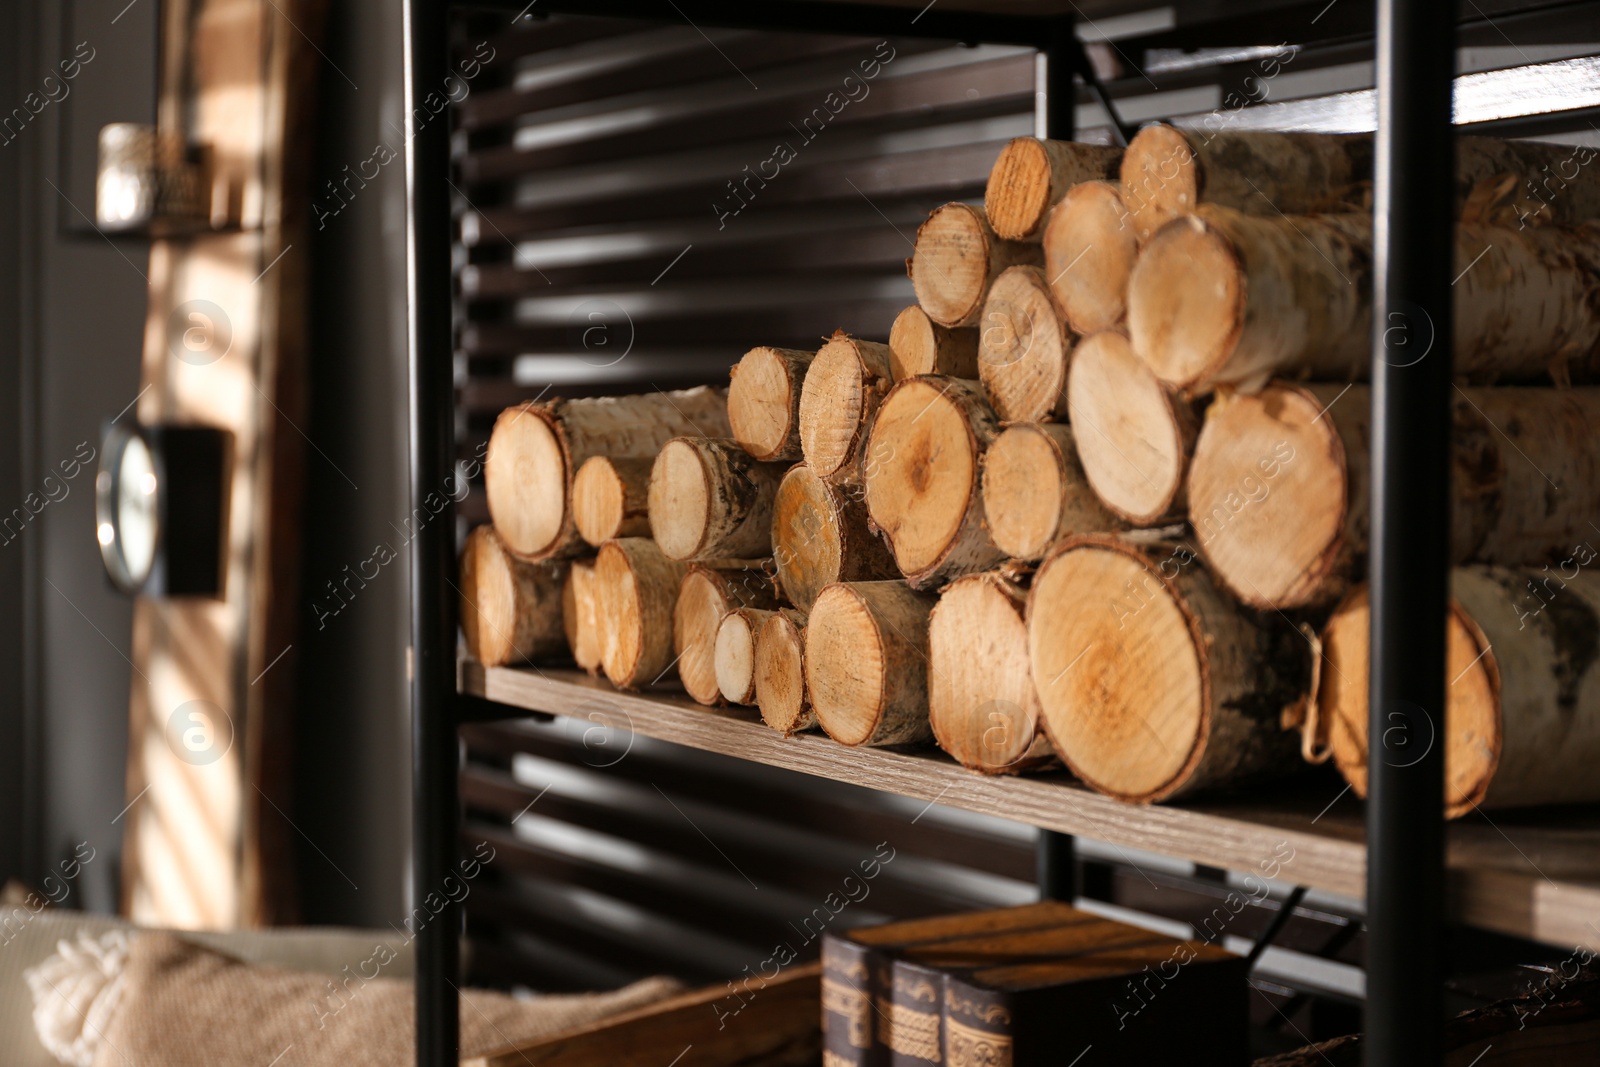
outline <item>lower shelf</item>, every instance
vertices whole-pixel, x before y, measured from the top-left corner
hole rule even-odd
[[[1366,862],[1362,804],[1338,782],[1273,788],[1202,804],[1134,806],[1100,796],[1062,773],[992,778],[966,770],[935,749],[870,749],[844,747],[816,732],[785,738],[764,725],[753,708],[705,708],[674,692],[625,693],[575,670],[488,668],[463,660],[457,681],[460,692],[524,710],[583,719],[617,730],[1135,848],[1246,873],[1255,872],[1358,899],[1364,897]],[[1449,825],[1447,858],[1451,918],[1470,925],[1557,945],[1600,950],[1600,809],[1581,808],[1472,815]]]

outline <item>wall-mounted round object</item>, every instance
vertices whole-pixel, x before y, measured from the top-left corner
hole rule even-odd
[[[133,596],[222,596],[226,553],[228,471],[232,434],[210,427],[163,425],[112,425],[105,431],[96,483],[97,537],[109,578],[118,589]]]

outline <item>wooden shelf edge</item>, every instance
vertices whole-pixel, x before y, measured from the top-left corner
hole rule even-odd
[[[1366,859],[1362,813],[1353,799],[1299,790],[1197,805],[1130,805],[1095,793],[1062,774],[991,778],[967,770],[935,750],[848,748],[816,732],[786,738],[765,726],[752,708],[699,706],[678,692],[628,693],[571,669],[488,668],[464,659],[457,670],[459,691],[522,710],[590,720],[613,729],[1067,833],[1249,874],[1265,875],[1360,900],[1365,893]],[[1553,830],[1520,824],[1451,824],[1448,860],[1452,918],[1471,925],[1560,946],[1600,950],[1600,812],[1581,812]]]

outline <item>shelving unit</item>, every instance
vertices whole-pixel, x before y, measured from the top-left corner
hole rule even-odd
[[[1401,766],[1374,755],[1371,799],[1363,809],[1336,789],[1293,788],[1198,805],[1132,807],[1089,792],[1060,775],[992,780],[966,771],[936,752],[846,749],[818,736],[781,739],[745,709],[708,709],[666,694],[626,694],[574,672],[491,669],[457,661],[453,603],[454,529],[446,514],[425,525],[411,543],[415,894],[426,896],[454,863],[460,817],[457,727],[473,715],[612,716],[643,736],[1025,822],[1044,829],[1040,866],[1046,892],[1060,893],[1071,834],[1178,856],[1209,866],[1249,870],[1281,848],[1294,850],[1283,878],[1366,901],[1368,916],[1368,1063],[1409,1067],[1439,1062],[1441,950],[1446,919],[1558,945],[1600,949],[1600,812],[1471,818],[1445,828],[1441,815],[1443,746]],[[1425,311],[1438,357],[1407,368],[1385,361],[1381,327],[1374,338],[1373,737],[1394,724],[1385,715],[1416,716],[1443,703],[1447,438],[1451,218],[1440,189],[1449,186],[1454,25],[1429,6],[1405,1],[1229,4],[1182,0],[1171,7],[1171,26],[1146,38],[1172,48],[1278,44],[1315,25],[1322,39],[1374,38],[1378,89],[1377,230],[1374,322]],[[708,0],[541,0],[538,11],[685,21],[697,26],[873,33],[1036,46],[1047,58],[1048,133],[1070,138],[1075,74],[1089,72],[1074,26],[1149,7],[1116,0],[1044,3],[970,0],[866,4],[837,0],[765,0],[757,5]],[[411,489],[416,508],[447,482],[453,460],[449,129],[431,122],[409,140]],[[437,1066],[455,1062],[459,908],[452,904],[417,937],[417,1063]],[[408,112],[448,72],[449,0],[407,0]],[[1488,21],[1557,6],[1512,2],[1462,8]],[[478,2],[514,21],[528,10],[520,0]],[[1589,86],[1587,66],[1570,69],[1574,90]]]

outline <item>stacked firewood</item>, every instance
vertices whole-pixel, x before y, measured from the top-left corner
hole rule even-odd
[[[732,369],[730,389],[565,401],[507,409],[492,434],[485,476],[493,525],[473,532],[462,561],[463,626],[470,654],[489,665],[570,655],[625,689],[677,680],[698,702],[752,704],[784,734],[817,727],[847,746],[936,742],[963,764],[986,773],[1018,773],[1062,762],[1096,790],[1141,803],[1240,785],[1331,757],[1360,793],[1367,759],[1368,366],[1372,341],[1370,136],[1185,132],[1157,124],[1123,150],[1022,137],[1004,148],[981,206],[948,203],[922,224],[908,265],[918,302],[896,318],[887,343],[836,333],[816,351],[754,347]],[[1571,150],[1547,144],[1460,139],[1453,357],[1457,375],[1449,707],[1434,718],[1446,746],[1448,809],[1600,799],[1600,782],[1583,764],[1600,757],[1600,580],[1588,571],[1600,519],[1599,389],[1600,298],[1600,179],[1584,174],[1536,196],[1528,191]],[[1392,359],[1428,359],[1434,327],[1419,308],[1388,328]]]

